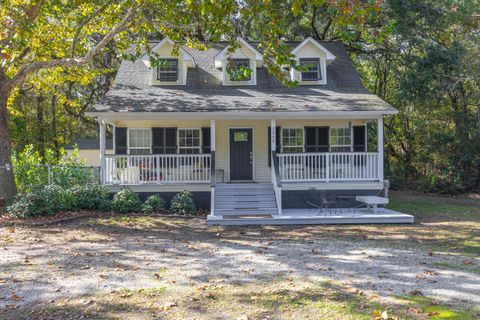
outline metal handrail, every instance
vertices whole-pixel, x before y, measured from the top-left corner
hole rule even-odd
[[[274,171],[275,183],[277,187],[281,187],[282,185],[280,175],[279,166],[279,162],[278,160],[276,151],[271,151],[271,156],[273,169]]]
[[[211,182],[211,186],[213,189],[216,185],[216,168],[215,151],[211,151],[210,154],[210,168]]]

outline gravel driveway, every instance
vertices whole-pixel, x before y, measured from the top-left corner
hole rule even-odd
[[[0,228],[0,308],[17,308],[28,304],[48,302],[57,299],[124,288],[133,289],[156,287],[158,279],[172,283],[180,290],[184,286],[221,278],[230,283],[244,283],[260,281],[271,281],[284,276],[304,279],[308,281],[341,280],[342,284],[377,294],[382,299],[413,292],[458,305],[480,305],[480,274],[463,270],[444,269],[445,265],[479,264],[479,259],[420,251],[414,248],[379,246],[376,242],[367,240],[346,241],[341,239],[326,239],[322,237],[274,239],[260,229],[207,229],[203,219],[181,220],[182,228],[175,228],[175,221],[158,218],[153,226],[141,228],[127,221],[121,224],[93,223],[86,219],[64,224],[33,228]]]

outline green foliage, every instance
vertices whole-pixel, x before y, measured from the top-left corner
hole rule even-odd
[[[83,184],[74,186],[67,190],[69,197],[72,200],[70,209],[83,209],[104,211],[108,211],[110,208],[110,200],[108,190],[103,186],[96,184]]]
[[[21,218],[29,218],[39,216],[52,215],[71,206],[72,200],[67,192],[59,186],[52,185],[42,188],[35,189],[30,192],[17,194],[12,204],[7,207],[7,212],[12,215]]]
[[[140,212],[142,203],[137,193],[130,189],[126,188],[120,191],[114,195],[113,200],[111,204],[111,207],[113,211],[121,213]]]
[[[75,149],[70,156],[62,149],[62,157],[57,159],[52,150],[47,149],[44,156],[41,156],[38,151],[34,150],[33,145],[27,145],[23,151],[19,152],[15,152],[12,158],[12,164],[14,169],[17,188],[19,192],[27,192],[48,184],[52,184],[67,188],[76,185],[81,185],[95,182],[97,177],[94,168],[85,167],[84,161],[79,158],[78,149]]]
[[[143,213],[150,214],[155,214],[159,213],[159,211],[164,209],[165,207],[165,202],[163,198],[161,196],[157,195],[150,195],[142,205],[141,210]]]
[[[196,207],[193,200],[192,192],[187,190],[184,191],[175,195],[172,200],[171,203],[170,209],[173,214],[184,215],[194,215],[196,211]]]
[[[52,215],[62,211],[77,210],[85,209],[90,210],[108,211],[110,206],[109,194],[105,187],[94,184],[87,184],[74,186],[70,188],[66,188],[56,185],[52,185],[36,188],[29,191],[17,194],[12,203],[7,208],[7,212],[12,215],[21,218],[28,218]]]

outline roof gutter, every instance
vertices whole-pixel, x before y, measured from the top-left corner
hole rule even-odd
[[[180,119],[201,119],[205,120],[222,119],[236,120],[241,119],[259,120],[282,119],[371,119],[386,115],[393,115],[398,114],[398,110],[385,110],[383,111],[320,111],[314,112],[310,111],[302,112],[261,112],[257,111],[221,112],[86,112],[85,115],[108,121],[125,120]]]

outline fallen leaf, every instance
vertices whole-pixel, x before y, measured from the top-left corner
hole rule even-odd
[[[160,310],[167,311],[174,307],[178,306],[179,305],[175,302],[167,302],[161,307],[159,308],[162,309]]]
[[[420,308],[416,307],[409,307],[407,311],[410,313],[418,314],[423,312],[424,311]]]
[[[23,299],[14,293],[10,296],[9,300],[16,301],[20,301]]]
[[[409,293],[412,295],[419,296],[423,296],[423,293],[421,291],[417,290],[414,290]]]

